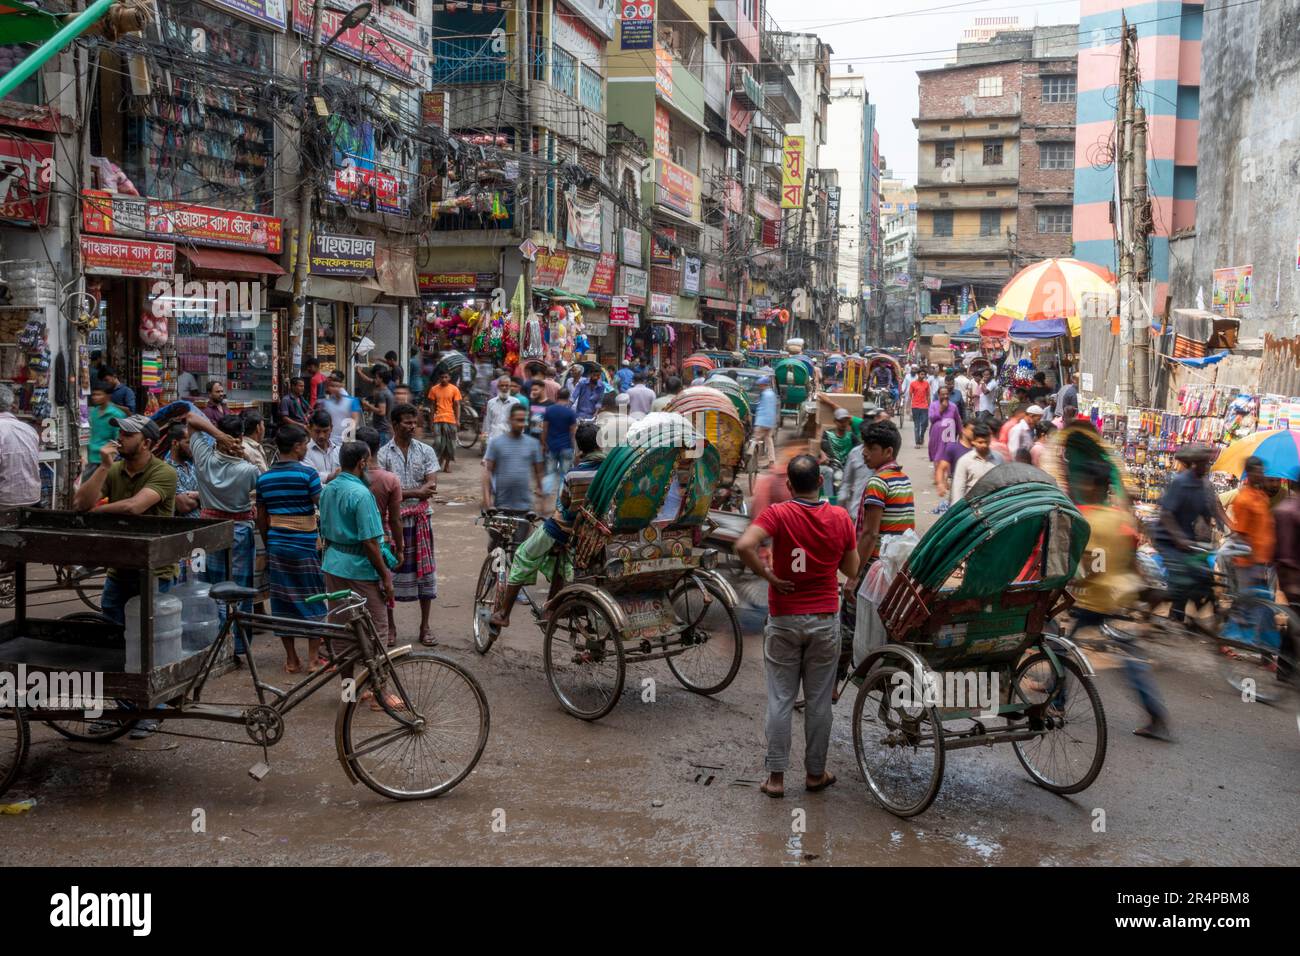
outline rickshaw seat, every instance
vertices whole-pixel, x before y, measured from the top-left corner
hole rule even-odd
[[[258,589],[243,587],[234,582],[226,581],[212,586],[209,592],[211,599],[232,603],[247,600],[256,599],[259,594]]]

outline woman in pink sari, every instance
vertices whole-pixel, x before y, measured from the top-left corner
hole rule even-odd
[[[960,412],[956,404],[950,401],[950,393],[947,386],[941,386],[938,391],[938,398],[930,404],[928,456],[932,462],[936,462],[941,458],[943,450],[947,445],[960,440],[963,424]]]

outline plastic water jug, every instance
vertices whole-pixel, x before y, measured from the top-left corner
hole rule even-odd
[[[181,600],[171,595],[157,592],[156,578],[151,585],[156,589],[153,598],[153,649],[154,667],[172,663],[180,659],[181,653],[182,617],[183,605]],[[125,638],[126,646],[125,671],[129,673],[140,673],[142,668],[141,655],[140,597],[138,595],[128,600],[125,606]]]
[[[183,626],[182,653],[188,655],[204,650],[216,639],[221,627],[218,603],[210,597],[210,586],[207,582],[191,579],[168,592],[180,600],[183,606],[182,621]]]

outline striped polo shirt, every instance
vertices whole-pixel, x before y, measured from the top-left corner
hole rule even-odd
[[[899,535],[915,528],[915,514],[913,490],[910,480],[896,462],[890,462],[876,471],[868,481],[859,511],[858,528],[862,527],[867,507],[883,507],[877,541],[872,556],[872,561],[879,555],[880,545],[886,536]]]

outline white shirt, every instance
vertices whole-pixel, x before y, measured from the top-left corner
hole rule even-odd
[[[516,397],[507,395],[504,399],[499,393],[491,398],[486,404],[484,418],[484,426],[485,438],[489,441],[493,438],[509,431],[509,424],[510,408],[519,403]]]
[[[333,473],[339,469],[339,453],[340,445],[331,440],[327,448],[322,450],[314,440],[308,442],[307,450],[302,463],[316,470],[322,482],[326,481]]]
[[[997,413],[997,402],[998,384],[996,379],[991,379],[986,383],[981,383],[976,387],[979,394],[979,412]]]
[[[197,378],[193,373],[186,371],[181,373],[178,379],[178,385],[177,389],[179,398],[185,400],[191,400],[194,396],[201,395]]]
[[[649,413],[656,398],[654,391],[643,384],[636,384],[627,393],[629,404],[630,413],[634,415],[643,415]]]
[[[982,458],[972,449],[959,458],[952,479],[950,497],[952,504],[962,500],[984,475],[1001,463],[998,455],[990,451],[988,458]]]
[[[966,405],[971,405],[972,390],[971,387],[973,383],[971,379],[964,374],[959,374],[954,381],[955,386],[962,395]]]
[[[343,440],[344,430],[345,425],[350,421],[355,410],[354,400],[344,392],[340,392],[340,397],[337,401],[327,397],[321,402],[330,415],[333,422],[332,439]]]
[[[0,503],[0,507],[10,508],[27,506],[39,503],[41,487],[39,471],[39,436],[33,428],[9,412],[0,413]]]
[[[1034,443],[1034,429],[1027,419],[1022,419],[1012,429],[1008,438],[1008,448],[1014,460],[1020,450],[1029,452]]]
[[[868,481],[874,472],[866,463],[862,446],[852,449],[843,470],[841,485],[837,502],[848,511],[851,520],[856,524],[862,497]]]

